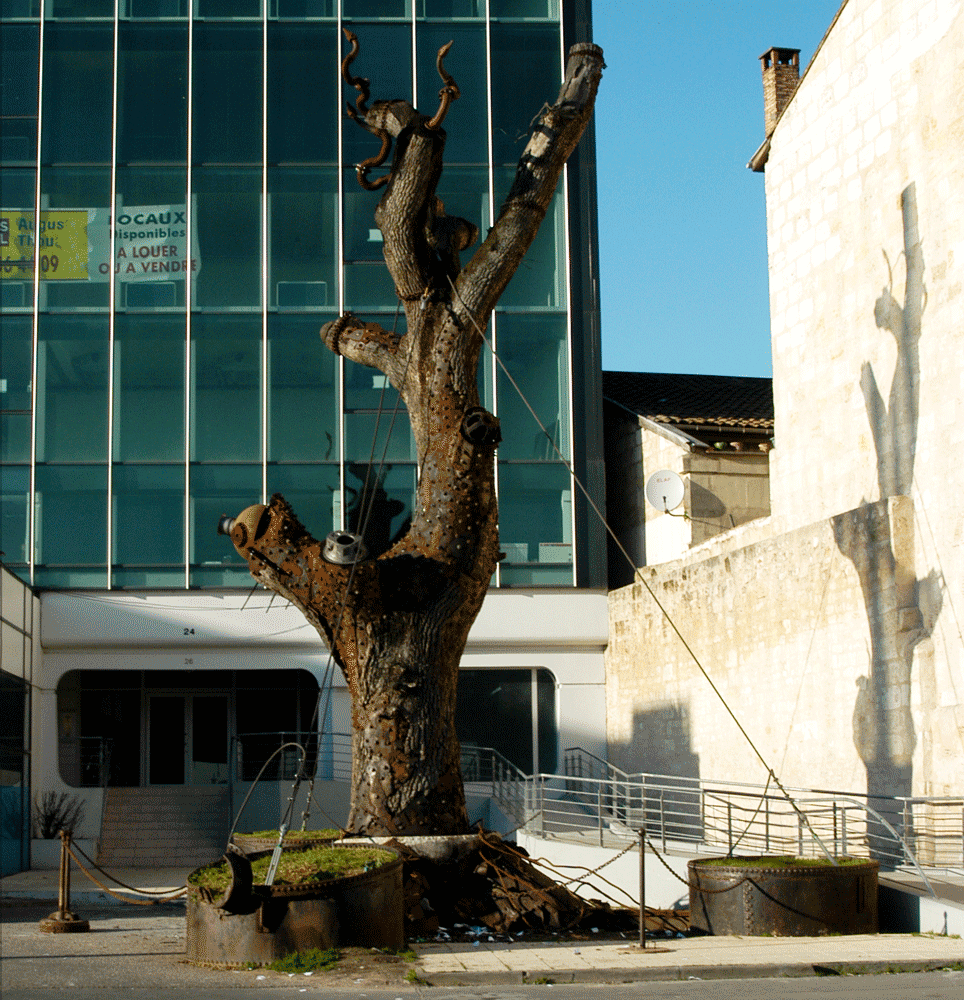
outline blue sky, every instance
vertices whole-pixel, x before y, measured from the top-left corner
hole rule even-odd
[[[842,0],[595,0],[593,16],[595,41],[603,47],[607,64],[596,105],[603,368],[615,370],[763,376],[771,375],[764,191],[764,178],[745,167],[764,137],[760,54],[774,46],[800,48],[802,71],[831,22]]]

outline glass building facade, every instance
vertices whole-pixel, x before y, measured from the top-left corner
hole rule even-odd
[[[403,322],[372,216],[380,194],[359,188],[353,165],[375,153],[378,141],[346,118],[343,105],[357,95],[339,77],[348,26],[362,43],[352,72],[371,78],[372,99],[404,97],[429,114],[437,107],[436,51],[450,39],[455,43],[446,63],[463,94],[447,116],[446,166],[438,193],[448,210],[488,229],[509,187],[532,119],[558,92],[568,45],[590,37],[587,0],[83,0],[2,0],[0,215],[0,290],[2,294],[0,547],[6,566],[38,588],[127,589],[237,588],[251,583],[246,565],[215,531],[218,517],[282,492],[316,538],[351,522],[373,456],[381,457],[386,532],[398,532],[412,507],[417,472],[407,418],[377,417],[395,404],[379,373],[334,356],[320,342],[319,327],[346,310],[398,330]],[[568,167],[538,236],[501,301],[489,331],[496,350],[590,493],[602,490],[593,145],[590,129]],[[604,544],[574,481],[487,350],[479,379],[484,402],[503,422],[497,466],[503,560],[493,585],[504,587],[604,586]]]

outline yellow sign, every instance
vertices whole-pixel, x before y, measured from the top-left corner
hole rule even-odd
[[[84,210],[48,210],[40,213],[39,256],[40,279],[88,279],[88,212]],[[33,211],[1,209],[0,214],[0,279],[30,280],[34,274],[37,237]]]

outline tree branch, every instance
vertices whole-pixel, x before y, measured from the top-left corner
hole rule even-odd
[[[591,115],[604,66],[602,49],[591,43],[579,43],[570,49],[565,80],[555,103],[541,114],[520,159],[514,183],[488,236],[460,276],[456,285],[462,302],[477,317],[487,317],[496,304],[534,238],[547,210],[566,162],[578,143]]]
[[[384,140],[381,152],[358,166],[358,180],[369,191],[387,181],[387,187],[374,216],[384,239],[383,254],[400,299],[407,303],[430,297],[448,300],[448,278],[454,279],[461,270],[459,253],[478,240],[478,228],[466,220],[447,216],[435,193],[442,171],[446,134],[440,126],[452,102],[461,95],[455,79],[445,70],[443,60],[452,46],[451,41],[439,50],[436,65],[442,81],[439,110],[431,118],[421,114],[405,100],[377,101],[367,110],[368,80],[352,77],[348,68],[358,52],[358,39],[346,29],[352,48],[343,63],[343,77],[361,93],[357,103],[363,117],[349,105],[348,113],[357,123]],[[392,139],[396,141],[391,173],[375,182],[367,182],[367,170],[383,161]]]
[[[279,594],[297,607],[326,642],[346,675],[354,666],[355,645],[346,624],[352,622],[352,596],[346,592],[347,581],[352,575],[352,567],[329,563],[322,556],[322,544],[305,529],[286,500],[279,494],[275,494],[268,505],[254,505],[239,514],[230,530],[230,539],[236,550],[247,562],[252,576],[266,587]],[[355,579],[361,578],[356,567]]]
[[[392,385],[400,389],[405,366],[400,361],[398,347],[402,335],[387,331],[377,323],[361,321],[348,311],[340,317],[324,325],[320,332],[321,339],[333,353],[340,354],[348,359],[383,372],[389,379]]]
[[[388,186],[376,209],[375,220],[384,237],[383,254],[398,294],[403,301],[413,301],[422,297],[432,282],[434,254],[428,238],[430,214],[436,202],[435,191],[442,172],[446,133],[441,129],[428,129],[426,118],[404,101],[376,102],[369,114],[368,121],[395,138],[395,152]]]

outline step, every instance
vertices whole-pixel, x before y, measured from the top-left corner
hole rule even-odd
[[[223,853],[229,825],[227,788],[204,787],[112,788],[107,790],[98,863],[117,867],[165,867],[204,864],[216,859]]]

